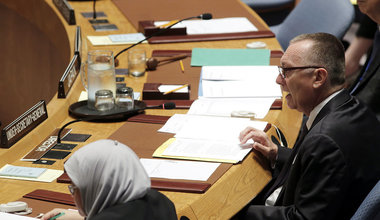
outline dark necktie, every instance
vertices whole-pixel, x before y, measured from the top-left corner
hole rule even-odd
[[[266,199],[278,188],[284,184],[289,175],[291,167],[292,164],[294,159],[298,153],[299,149],[299,147],[302,143],[308,131],[306,124],[304,124],[301,130],[301,132],[292,150],[292,152],[289,158],[285,164],[284,165],[278,176],[271,187],[270,188],[266,193],[264,197]]]

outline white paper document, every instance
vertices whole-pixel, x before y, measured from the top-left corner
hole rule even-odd
[[[171,28],[177,28],[186,27],[187,35],[202,34],[213,34],[232,33],[249,32],[258,30],[247,18],[243,17],[232,17],[228,18],[224,18],[205,20],[193,20],[183,21],[175,25]],[[168,23],[170,21],[158,21],[153,23],[156,26],[160,26]]]
[[[240,144],[239,135],[242,130],[249,126],[262,130],[267,126],[267,122],[257,121],[253,121],[247,118],[232,118],[224,117],[202,116],[197,116],[193,115],[190,120],[188,120],[176,134],[175,137],[178,138],[183,138],[199,140],[222,141],[227,141],[233,143]]]
[[[187,123],[188,120],[191,120],[192,117],[190,115],[182,114],[174,114],[174,115],[170,117],[167,121],[164,126],[159,129],[158,132],[170,133],[175,134],[180,130],[181,130],[182,126]]]
[[[166,148],[162,155],[166,156],[199,159],[205,158],[208,161],[212,160],[217,161],[230,161],[233,163],[237,163],[243,160],[246,155],[250,152],[251,148],[247,147],[241,147],[238,143],[234,142],[223,141],[201,140],[196,139],[176,138],[174,142]]]
[[[27,167],[19,166],[15,166],[7,164],[2,168],[0,170],[0,176],[22,177],[33,178],[37,178],[43,174],[47,169],[45,168]]]
[[[124,37],[120,36],[112,37],[105,35],[107,36],[87,36],[87,38],[91,43],[91,44],[95,46],[112,45],[118,45],[133,44],[139,42],[140,40],[142,40],[135,36],[129,38],[125,36]],[[143,41],[142,43],[147,43],[147,41]]]
[[[1,212],[0,213],[0,219],[7,220],[33,220],[33,219],[35,220],[36,218],[29,217],[25,216],[23,216],[12,214]]]
[[[202,68],[202,96],[210,98],[231,98],[261,97],[282,97],[280,86],[275,82],[278,75],[278,68],[275,66],[206,66]]]
[[[25,180],[43,182],[51,182],[53,181],[63,174],[63,170],[46,169],[44,172],[37,177],[30,177],[14,176],[4,175],[0,175],[0,178],[14,179],[21,180]],[[7,166],[11,166],[7,164],[1,168],[0,171],[5,170]]]
[[[136,43],[146,38],[145,37],[142,33],[131,33],[129,34],[120,34],[108,35],[108,36],[113,43],[120,42],[132,42]]]
[[[176,89],[183,86],[184,85],[160,85],[158,88],[158,90],[162,93],[168,92]],[[175,93],[187,93],[189,92],[188,87],[189,86],[185,86],[185,87],[175,91]]]
[[[276,84],[275,81],[279,73],[277,66],[202,66],[202,80],[238,80],[243,81],[247,80],[251,81],[259,81],[262,83],[267,83]]]
[[[156,159],[149,159],[141,158],[140,161],[150,177],[158,178],[175,179],[191,180],[206,181],[210,177],[220,164],[220,163],[199,162],[189,161],[170,160]]]
[[[171,122],[178,128],[176,132],[175,139],[162,153],[163,156],[178,157],[190,158],[197,159],[202,158],[213,161],[227,160],[236,163],[244,159],[251,149],[249,146],[254,142],[250,139],[245,146],[240,146],[239,135],[242,130],[249,126],[262,130],[264,130],[268,122],[256,121],[252,121],[247,118],[235,118],[210,116],[188,115],[184,115],[173,119],[179,119],[175,122]]]
[[[280,86],[274,83],[264,83],[260,81],[216,81],[202,80],[202,97],[215,98],[240,98],[253,97],[260,98],[271,97],[280,98],[282,95],[281,91]]]
[[[272,97],[267,98],[200,98],[194,101],[191,106],[187,114],[194,115],[207,115],[212,116],[239,117],[235,114],[240,114],[242,118],[244,113],[249,114],[247,113],[253,114],[255,119],[261,119],[265,117],[276,98]]]

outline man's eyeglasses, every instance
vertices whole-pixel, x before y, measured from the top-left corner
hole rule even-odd
[[[287,76],[286,75],[286,71],[289,71],[299,69],[317,68],[323,68],[325,67],[313,66],[308,66],[294,67],[290,67],[286,68],[284,67],[278,66],[279,73],[284,80]]]
[[[71,185],[68,185],[68,188],[71,194],[73,195],[75,191],[76,188],[77,190],[77,187],[73,185],[69,184]]]

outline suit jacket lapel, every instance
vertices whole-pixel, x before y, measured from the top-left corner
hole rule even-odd
[[[344,90],[338,94],[325,105],[318,114],[313,122],[311,127],[310,130],[323,118],[332,111],[333,111],[338,108],[342,105],[348,101],[352,99],[352,95],[351,97],[346,89],[342,89]]]
[[[298,153],[301,145],[304,139],[308,133],[318,122],[332,111],[333,111],[348,101],[352,99],[352,95],[351,97],[348,92],[345,88],[343,91],[338,94],[325,105],[318,114],[313,123],[309,131],[306,132],[302,138],[301,136],[295,145],[294,145],[292,154],[289,159],[284,166],[283,169],[280,174],[283,172],[287,173],[283,177],[282,183],[283,187],[279,195],[275,204],[277,205],[281,205],[283,200],[284,192],[285,191],[287,186],[286,183],[290,173],[293,164],[293,160],[295,160]],[[303,128],[307,130],[306,126],[303,126],[306,128]]]

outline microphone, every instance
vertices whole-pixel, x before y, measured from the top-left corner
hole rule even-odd
[[[96,0],[94,0],[93,3],[93,20],[96,20],[97,16],[96,11]]]
[[[84,121],[91,121],[105,119],[110,116],[108,115],[99,115],[95,116],[91,116],[86,118],[82,118],[71,121],[67,123],[59,129],[57,136],[57,144],[60,143],[61,143],[61,134],[64,129],[69,125],[77,122]],[[168,102],[161,105],[154,106],[148,107],[138,110],[131,110],[131,114],[132,113],[136,114],[141,112],[146,109],[158,108],[167,109],[172,109],[176,108],[176,104],[173,102]],[[125,112],[122,112],[121,114],[120,112],[120,116],[125,115]],[[111,116],[115,116],[117,115],[113,115]]]
[[[205,13],[198,16],[189,17],[181,20],[177,21],[174,23],[168,26],[167,27],[156,32],[142,40],[122,50],[114,56],[115,61],[117,57],[124,52],[142,43],[142,42],[147,40],[151,38],[152,37],[157,36],[163,33],[167,30],[171,28],[173,26],[181,22],[186,20],[197,19],[208,20],[212,19],[212,14],[210,13]]]
[[[197,16],[201,19],[204,20],[208,20],[212,19],[212,14],[210,13],[204,13],[204,14]]]

